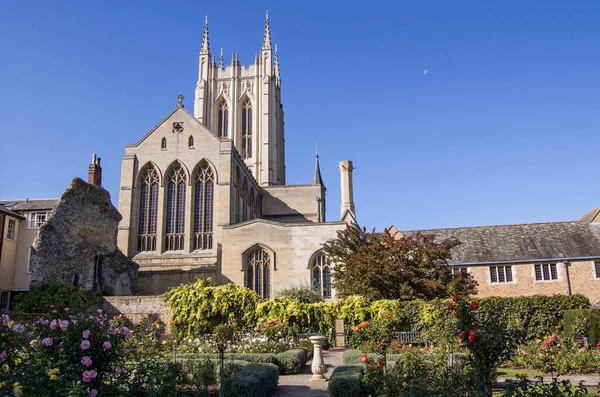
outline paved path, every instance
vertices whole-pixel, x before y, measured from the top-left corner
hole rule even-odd
[[[328,397],[328,391],[327,393],[328,382],[309,382],[312,376],[310,360],[304,367],[300,373],[295,375],[280,375],[277,389],[270,395],[273,397],[279,397],[283,396],[290,397]],[[326,378],[329,379],[335,367],[342,365],[342,351],[331,350],[323,352],[323,358],[327,369]]]

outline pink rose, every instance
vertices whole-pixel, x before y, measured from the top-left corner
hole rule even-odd
[[[85,350],[89,349],[90,345],[90,342],[87,340],[83,340],[85,341],[82,341],[80,346],[81,348],[81,350]]]
[[[100,314],[102,314],[103,310],[102,309],[98,309],[97,312]]]
[[[50,324],[50,328],[53,329],[55,329],[57,325],[57,321],[56,320],[52,320]]]
[[[88,356],[83,356],[81,360],[81,364],[84,366],[89,367],[92,363],[92,361],[90,357]]]
[[[98,393],[97,390],[93,389],[91,391],[90,389],[89,396],[90,397],[96,397]]]
[[[2,314],[2,321],[4,326],[7,326],[10,321],[10,319],[8,315],[4,314]]]
[[[109,350],[112,346],[110,342],[108,341],[106,341],[103,343],[103,347],[105,350]]]
[[[66,329],[68,326],[69,322],[66,320],[61,320],[59,323],[59,328],[62,330]]]
[[[24,325],[18,324],[13,327],[13,332],[21,334],[25,329]]]
[[[41,343],[44,346],[51,346],[53,343],[52,339],[50,338],[44,338]]]
[[[125,336],[126,341],[127,340],[131,339],[131,332],[127,327],[123,327],[121,330]]]
[[[88,330],[84,330],[82,334],[82,335],[84,339],[88,339],[90,334],[90,331]]]
[[[7,354],[5,350],[0,353],[0,361],[2,362],[6,361],[7,357]]]

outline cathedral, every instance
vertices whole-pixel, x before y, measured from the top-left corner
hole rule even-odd
[[[224,65],[222,52],[218,60],[210,51],[208,25],[206,21],[199,57],[198,76],[192,114],[185,108],[181,94],[175,108],[135,144],[127,145],[122,162],[118,209],[123,217],[118,229],[118,245],[122,252],[139,264],[139,295],[159,294],[174,286],[192,281],[197,277],[211,277],[219,283],[233,282],[250,288],[266,299],[291,286],[315,286],[325,298],[332,298],[331,270],[322,251],[323,243],[336,237],[336,232],[355,220],[352,179],[353,164],[347,160],[340,162],[342,199],[340,221],[326,222],[326,189],[321,177],[317,153],[313,183],[286,186],[284,114],[281,98],[281,81],[277,50],[272,47],[268,15],[261,48],[250,66],[241,65],[235,55],[229,65]]]

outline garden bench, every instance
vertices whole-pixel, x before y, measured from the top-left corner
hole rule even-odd
[[[319,336],[322,334],[316,333],[298,333],[293,336],[294,342],[296,342],[296,343],[302,340],[309,340],[310,337],[315,336]]]
[[[406,344],[424,344],[425,346],[429,346],[429,341],[425,340],[421,332],[395,332],[395,340],[401,343]]]

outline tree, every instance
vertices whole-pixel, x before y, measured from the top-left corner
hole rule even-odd
[[[451,267],[446,264],[451,255],[450,250],[461,243],[455,239],[436,240],[433,234],[417,233],[405,236],[397,235],[393,236],[387,230],[383,233],[369,232],[355,224],[351,224],[346,229],[338,231],[336,239],[324,245],[324,251],[333,265],[334,275],[333,280],[338,296],[345,297],[356,294],[362,295],[374,300],[381,299],[399,299],[406,300],[418,298],[424,299],[443,298],[457,294],[468,295],[476,292],[476,283],[469,274],[452,275]]]

